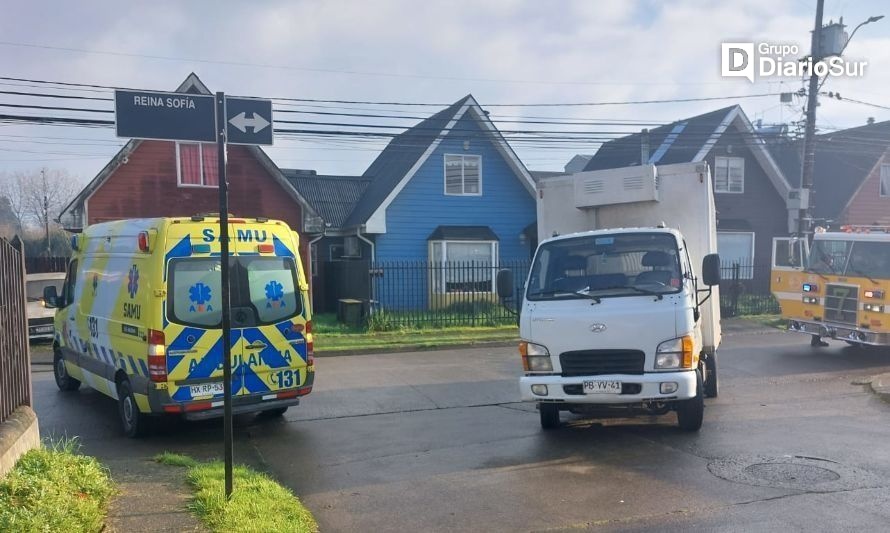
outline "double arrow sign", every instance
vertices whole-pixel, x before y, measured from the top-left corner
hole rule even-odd
[[[203,142],[216,142],[215,100],[213,95],[166,92],[116,90],[115,95],[115,123],[118,137]],[[226,140],[228,144],[273,145],[272,110],[271,100],[247,98],[226,97]]]

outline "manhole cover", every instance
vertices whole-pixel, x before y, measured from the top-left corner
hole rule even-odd
[[[716,460],[708,465],[709,471],[716,476],[729,481],[751,485],[816,492],[828,492],[885,486],[884,481],[871,473],[857,468],[844,465],[830,460],[798,455],[788,455],[777,457],[753,456],[735,456]]]
[[[759,463],[745,467],[745,472],[769,483],[792,483],[815,484],[838,480],[841,476],[833,471],[828,469],[806,464],[782,463]]]

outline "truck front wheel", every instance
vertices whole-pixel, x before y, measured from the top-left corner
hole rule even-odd
[[[541,427],[546,430],[557,428],[560,423],[560,415],[558,405],[553,403],[539,403],[538,405]]]
[[[696,370],[696,395],[691,399],[677,402],[676,410],[678,418],[678,424],[681,429],[688,431],[698,431],[702,426],[704,410],[704,405],[703,382],[701,372]]]

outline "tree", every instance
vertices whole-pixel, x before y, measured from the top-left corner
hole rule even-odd
[[[43,240],[45,253],[50,253],[50,246],[55,249],[52,242],[46,243],[46,231],[53,237],[60,228],[55,221],[81,188],[81,180],[72,176],[64,169],[43,169],[39,170],[9,172],[0,174],[0,197],[6,198],[7,212],[12,218],[19,231],[34,235],[39,232]],[[0,216],[3,211],[3,203],[0,201]]]

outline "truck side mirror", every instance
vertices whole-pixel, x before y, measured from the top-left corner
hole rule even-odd
[[[44,287],[43,296],[44,306],[47,308],[54,308],[58,307],[58,296],[57,291],[55,286],[51,285]]]
[[[514,282],[513,271],[506,269],[502,269],[497,272],[496,283],[498,298],[504,299],[512,297],[514,292]]]
[[[719,284],[721,279],[721,273],[719,255],[717,254],[708,254],[703,258],[702,267],[702,280],[705,285],[710,287]]]

